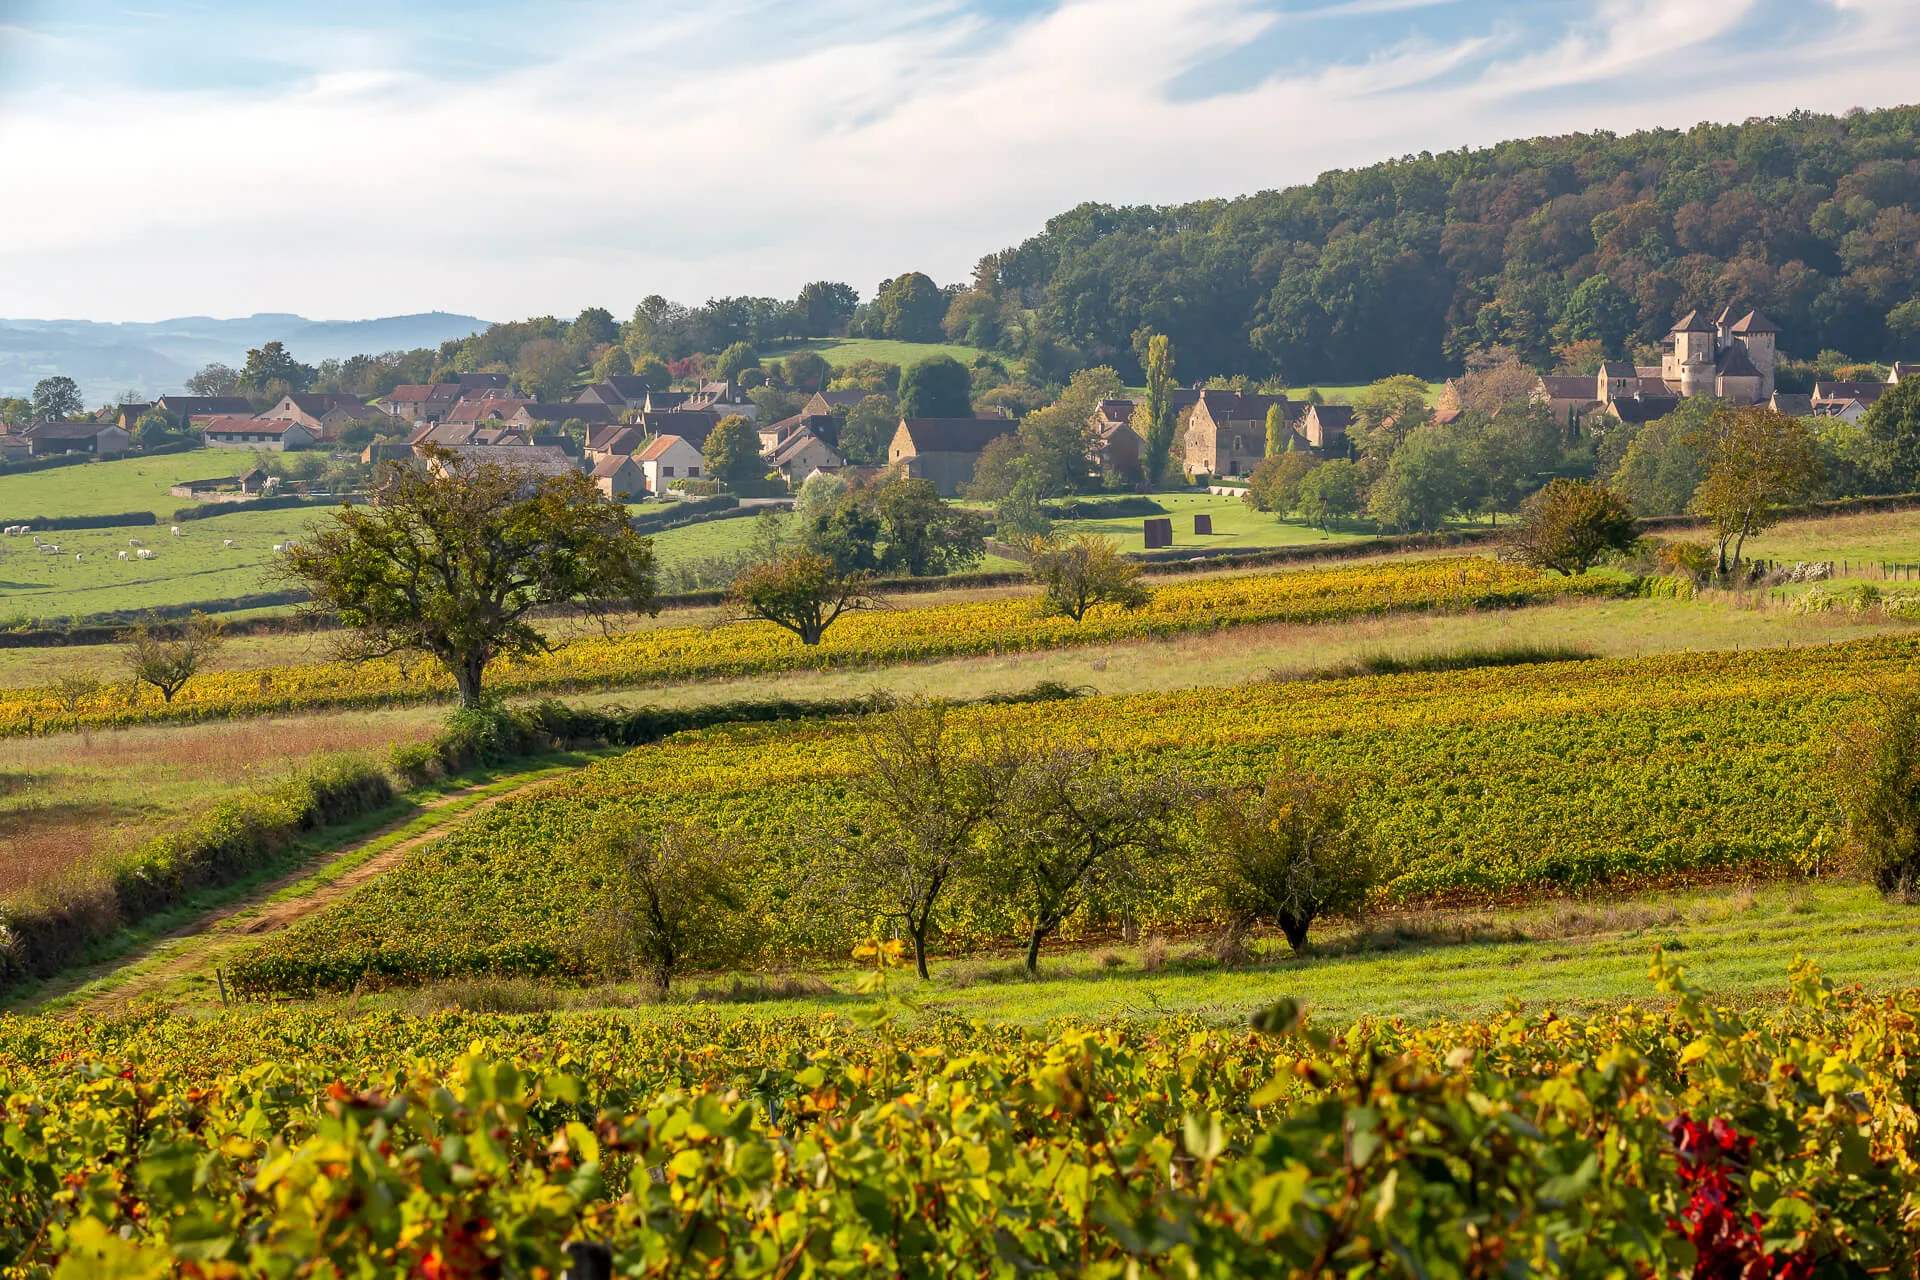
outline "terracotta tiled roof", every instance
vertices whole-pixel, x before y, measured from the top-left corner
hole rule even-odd
[[[677,444],[697,449],[691,442],[680,436],[668,434],[655,437],[644,450],[633,456],[636,462],[654,461],[658,459]]]

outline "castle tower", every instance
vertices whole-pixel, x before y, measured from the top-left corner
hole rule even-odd
[[[1748,358],[1761,375],[1759,401],[1764,402],[1771,400],[1775,387],[1775,367],[1779,327],[1757,310],[1752,310],[1731,327],[1732,339],[1745,347]]]
[[[1663,345],[1662,377],[1670,386],[1677,386],[1679,395],[1687,397],[1716,394],[1716,328],[1696,311],[1690,312],[1674,325]]]

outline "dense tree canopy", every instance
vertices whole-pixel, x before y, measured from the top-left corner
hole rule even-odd
[[[1543,368],[1563,345],[1589,340],[1625,357],[1657,341],[1680,312],[1756,305],[1782,326],[1784,349],[1808,354],[1827,348],[1884,360],[1920,331],[1920,256],[1913,252],[1920,215],[1920,106],[1833,116],[1803,113],[1735,125],[1529,139],[1327,173],[1310,185],[1167,208],[1084,205],[1051,219],[1039,236],[982,260],[976,275],[996,297],[1019,300],[1029,313],[1002,345],[1070,349],[1082,364],[1113,363],[1131,378],[1139,366],[1134,336],[1144,330],[1170,335],[1188,367],[1308,380],[1361,381],[1397,372],[1431,374],[1457,368],[1468,349],[1501,342]]]

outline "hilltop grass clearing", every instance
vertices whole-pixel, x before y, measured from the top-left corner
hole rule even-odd
[[[965,364],[986,353],[981,349],[961,344],[941,343],[919,343],[881,339],[828,337],[804,339],[776,345],[757,351],[763,361],[782,360],[803,350],[821,354],[835,369],[863,360],[872,360],[906,367],[935,356],[947,356]]]

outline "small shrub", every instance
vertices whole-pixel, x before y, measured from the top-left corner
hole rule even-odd
[[[1886,617],[1907,621],[1920,620],[1920,595],[1912,594],[1890,594],[1883,597],[1879,604],[1880,611]]]
[[[599,951],[608,974],[647,976],[664,994],[675,974],[696,966],[720,967],[752,952],[754,945],[753,924],[746,910],[744,887],[748,872],[746,851],[736,843],[696,826],[671,826],[655,835],[635,826],[604,831],[593,850],[612,883],[612,893],[599,921]]]
[[[1168,943],[1165,937],[1158,934],[1148,936],[1142,945],[1140,967],[1145,972],[1157,972],[1165,967],[1168,957]]]
[[[1841,605],[1842,594],[1828,588],[1816,586],[1789,601],[1787,608],[1790,613],[1801,616],[1812,616],[1832,612]]]
[[[566,1006],[568,1002],[562,993],[550,985],[522,979],[482,977],[456,980],[420,989],[406,1001],[407,1011],[417,1017],[445,1011],[497,1014],[520,1014],[553,1011]]]

